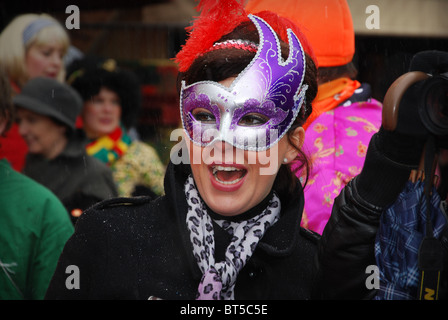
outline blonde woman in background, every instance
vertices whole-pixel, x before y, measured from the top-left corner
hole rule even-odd
[[[0,34],[0,63],[6,71],[10,81],[13,96],[19,93],[24,84],[30,79],[41,76],[46,77],[53,78],[63,82],[65,75],[65,71],[63,59],[70,45],[70,39],[64,27],[55,19],[47,14],[23,14],[13,19]],[[0,156],[7,159],[15,170],[21,171],[23,167],[25,155],[27,151],[27,147],[25,143],[18,133],[18,129],[15,123],[5,138],[0,138],[0,143],[3,147],[0,151]]]

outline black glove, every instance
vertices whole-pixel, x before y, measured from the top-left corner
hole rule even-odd
[[[412,71],[397,79],[390,87],[383,102],[383,119],[381,128],[371,139],[362,172],[356,179],[357,193],[366,201],[379,207],[386,207],[392,203],[400,193],[409,177],[411,169],[418,168],[425,144],[432,133],[427,128],[422,120],[419,109],[421,90],[432,76],[427,74],[428,71],[433,72],[443,70],[445,63],[448,59],[448,53],[432,52],[427,52],[416,55],[412,63]]]

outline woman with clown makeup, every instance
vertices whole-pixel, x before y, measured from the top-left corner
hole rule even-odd
[[[329,231],[321,237],[300,227],[301,214],[304,206],[302,183],[306,184],[307,159],[301,148],[304,137],[303,125],[311,111],[311,103],[317,92],[316,71],[311,50],[295,24],[270,12],[247,15],[238,1],[225,1],[225,6],[216,1],[200,2],[201,14],[192,26],[189,39],[176,57],[179,67],[180,110],[184,134],[183,145],[172,154],[165,178],[165,195],[152,201],[146,198],[122,198],[105,201],[86,211],[79,220],[74,235],[66,244],[47,294],[47,299],[220,299],[224,300],[241,299],[370,298],[376,293],[366,288],[366,267],[374,263],[373,248],[377,224],[381,209],[361,199],[355,191],[356,185],[349,185],[335,204],[332,219],[328,224]],[[76,291],[66,285],[67,267],[73,265],[79,270],[79,281]],[[300,182],[288,166],[295,159],[301,159],[305,179]]]

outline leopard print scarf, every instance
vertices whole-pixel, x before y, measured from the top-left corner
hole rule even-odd
[[[226,257],[225,261],[215,262],[214,251],[215,247],[213,226],[211,217],[208,214],[196,188],[192,176],[190,175],[185,185],[185,193],[189,207],[186,219],[187,226],[190,232],[190,239],[193,246],[193,252],[199,267],[203,274],[198,290],[197,300],[234,300],[234,287],[238,273],[242,269],[253,253],[259,241],[263,236],[266,230],[278,220],[280,212],[280,201],[275,192],[266,209],[260,214],[250,219],[239,222],[233,222],[225,220],[214,220],[218,225],[232,235],[232,239],[226,251]]]

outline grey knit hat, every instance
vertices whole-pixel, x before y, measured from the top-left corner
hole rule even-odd
[[[68,85],[51,78],[38,77],[32,79],[27,82],[20,93],[13,98],[13,103],[17,106],[37,113],[43,115],[48,116],[57,120],[68,126],[69,128],[74,129],[77,117],[81,111],[83,103],[82,99],[76,91]]]

